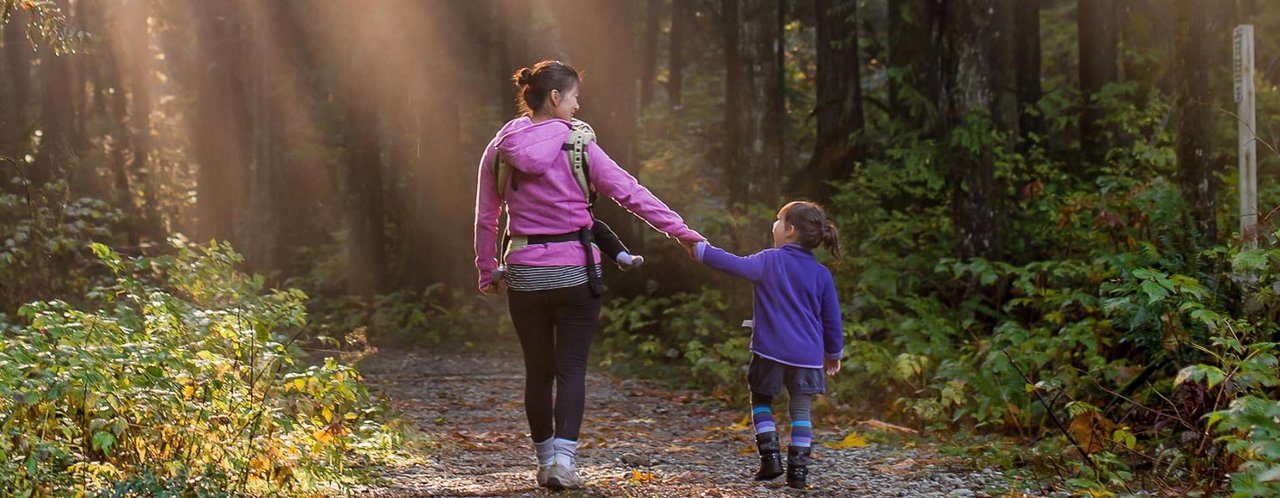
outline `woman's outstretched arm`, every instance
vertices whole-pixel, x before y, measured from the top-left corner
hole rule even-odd
[[[599,193],[615,200],[618,204],[646,222],[655,229],[681,241],[692,241],[705,240],[702,235],[688,227],[680,216],[674,212],[614,161],[594,142],[589,144],[587,149],[591,180]]]

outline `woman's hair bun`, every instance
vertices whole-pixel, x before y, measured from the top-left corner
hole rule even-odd
[[[520,69],[514,74],[513,79],[516,85],[521,86],[528,86],[531,82],[533,75],[533,69],[526,67]]]

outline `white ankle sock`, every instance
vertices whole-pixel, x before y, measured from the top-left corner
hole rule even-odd
[[[534,444],[539,466],[548,466],[553,464],[556,451],[554,438],[548,438],[547,440],[540,442],[535,442]]]
[[[618,254],[615,258],[616,262],[623,265],[631,265],[633,260],[632,255],[627,252],[623,251]]]
[[[567,467],[571,469],[575,468],[574,461],[576,454],[577,443],[579,442],[560,438],[555,438],[551,441],[554,443],[554,462]]]

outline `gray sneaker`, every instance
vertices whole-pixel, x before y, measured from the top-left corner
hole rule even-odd
[[[548,479],[552,466],[550,465],[539,465],[536,475],[536,480],[538,485],[542,487],[548,487]]]
[[[555,490],[570,489],[577,489],[582,487],[582,481],[574,468],[566,466],[558,462],[548,469],[546,482],[545,486]]]

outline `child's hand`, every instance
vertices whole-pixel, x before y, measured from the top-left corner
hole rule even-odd
[[[826,375],[833,376],[840,371],[841,367],[841,360],[837,359],[824,359],[824,368]]]

